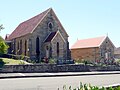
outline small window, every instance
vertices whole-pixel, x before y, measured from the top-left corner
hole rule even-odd
[[[19,50],[20,46],[19,48],[19,40],[18,43],[17,49]]]
[[[39,50],[40,48],[40,43],[39,45],[40,41],[39,43],[39,37],[37,37],[36,40],[36,52],[39,56],[40,52]]]
[[[20,40],[20,54],[22,54],[22,40]]]
[[[24,51],[26,57],[27,53],[27,40],[25,40],[25,53]]]
[[[59,42],[57,42],[57,57],[59,57]]]
[[[53,28],[53,24],[51,22],[49,23],[48,24],[49,29],[52,29]]]

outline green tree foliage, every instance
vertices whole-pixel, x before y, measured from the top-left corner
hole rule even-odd
[[[3,54],[7,53],[8,46],[4,43],[6,42],[1,41],[3,42],[0,42],[0,53]]]
[[[0,36],[0,42],[5,40]]]
[[[8,46],[5,42],[1,36],[0,37],[0,53],[4,54],[7,53]]]
[[[0,36],[0,53],[5,54],[3,53],[7,53],[8,46],[5,42],[3,38]],[[3,26],[1,23],[0,27],[0,31],[5,28]]]
[[[0,31],[5,28],[3,26],[1,23],[0,27]]]

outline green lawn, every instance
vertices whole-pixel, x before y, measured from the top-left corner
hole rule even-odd
[[[5,58],[0,58],[0,60],[2,60],[5,64],[6,65],[20,65],[27,64],[31,64],[27,62],[22,60],[18,60]]]

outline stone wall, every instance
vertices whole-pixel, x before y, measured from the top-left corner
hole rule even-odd
[[[104,40],[104,41],[100,47],[100,62],[105,63],[110,63],[114,62],[114,48],[115,48],[113,44],[108,37]]]
[[[85,64],[81,65],[80,64],[76,65],[63,65],[49,64],[41,64],[39,65],[5,65],[0,71],[1,72],[10,72],[12,73],[17,72],[28,73],[43,72],[81,72],[96,71],[120,71],[120,66],[105,66],[103,67],[95,66],[83,65]]]

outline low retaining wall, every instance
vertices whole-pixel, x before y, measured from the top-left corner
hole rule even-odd
[[[14,73],[19,72],[26,73],[41,72],[80,72],[95,71],[120,71],[120,67],[118,66],[108,66],[100,67],[96,66],[82,65],[66,65],[68,64],[64,65],[49,64],[41,64],[37,65],[7,65],[3,66],[3,67],[0,71],[1,72],[12,72],[12,73],[16,72]]]
[[[120,71],[120,66],[110,65],[108,66],[89,66],[89,70],[92,71]]]

